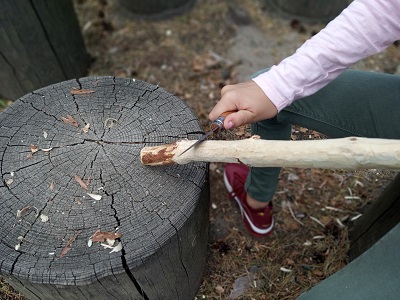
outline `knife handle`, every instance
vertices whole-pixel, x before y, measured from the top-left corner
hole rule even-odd
[[[216,119],[216,120],[212,122],[211,126],[210,126],[212,131],[219,132],[220,130],[224,129],[224,121],[226,117],[232,113],[237,112],[235,111],[228,111],[223,113]],[[218,127],[219,129],[215,128]]]

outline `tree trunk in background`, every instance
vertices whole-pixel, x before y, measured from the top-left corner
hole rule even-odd
[[[264,0],[263,2],[265,5],[266,10],[271,11],[276,13],[280,16],[286,18],[297,18],[303,21],[314,22],[328,22],[334,18],[341,13],[341,11],[347,7],[351,1],[349,0],[336,0],[332,1],[320,0]]]
[[[23,1],[6,0],[1,2],[0,35],[0,97],[15,100],[20,97],[39,88],[69,79],[81,77],[85,75],[91,59],[87,54],[76,15],[71,0],[45,1],[47,0]]]
[[[137,17],[157,19],[166,18],[170,16],[182,13],[192,8],[196,0],[173,0],[169,1],[165,0],[149,0],[145,1],[139,0],[119,0],[122,6],[127,9]]]

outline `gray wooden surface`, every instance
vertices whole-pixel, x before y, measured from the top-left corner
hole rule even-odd
[[[184,138],[194,139],[202,136],[202,129],[196,117],[184,102],[161,88],[137,80],[108,77],[93,77],[67,81],[41,89],[22,97],[0,114],[0,156],[1,160],[0,205],[0,272],[13,286],[32,299],[192,299],[200,285],[205,263],[208,225],[208,166],[204,163],[158,167],[141,166],[139,155],[142,147],[171,142]],[[123,251],[112,253],[95,242],[88,248],[88,239],[98,229],[104,232],[120,232]],[[63,256],[62,252],[75,234],[77,238],[70,245],[71,250]],[[76,181],[76,175],[89,185],[87,191]],[[87,193],[101,195],[101,200],[92,199]],[[77,128],[68,121],[68,115],[79,124]],[[39,215],[48,216],[48,221],[43,223]],[[39,151],[31,153],[35,146]]]
[[[0,97],[16,100],[20,97],[39,88],[69,79],[84,76],[89,65],[90,59],[85,49],[79,26],[71,0],[65,0],[49,1],[43,0],[27,1],[1,0],[0,37]]]

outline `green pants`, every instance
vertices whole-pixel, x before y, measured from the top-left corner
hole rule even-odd
[[[283,110],[274,118],[252,124],[252,134],[259,135],[262,139],[281,140],[290,140],[291,130],[293,124],[317,131],[332,138],[338,138],[350,136],[377,138],[400,139],[400,76],[382,73],[352,70],[346,70],[343,74],[316,93],[311,96],[298,100]],[[277,185],[280,168],[251,168],[246,183],[246,192],[256,200],[266,202],[272,199]],[[259,74],[267,70],[262,70]]]

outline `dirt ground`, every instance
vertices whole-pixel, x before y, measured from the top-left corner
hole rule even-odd
[[[325,25],[321,24],[306,24],[293,19],[279,19],[270,14],[259,1],[250,0],[238,1],[199,0],[189,12],[163,20],[148,20],[135,18],[120,7],[117,0],[74,0],[75,6],[87,48],[93,60],[88,75],[107,75],[135,78],[159,85],[184,100],[197,114],[205,129],[208,123],[207,115],[219,99],[221,86],[246,80],[254,72],[277,63],[290,54],[300,45]],[[377,170],[354,171],[315,169],[300,169],[286,168],[282,170],[276,195],[273,200],[276,223],[275,231],[270,237],[259,239],[249,235],[243,225],[238,207],[228,197],[222,180],[223,164],[213,162],[210,166],[211,198],[209,252],[204,279],[195,299],[293,299],[348,264],[347,253],[349,245],[348,232],[351,225],[367,205],[373,201],[393,177],[394,173]],[[399,68],[400,50],[394,45],[383,52],[357,64],[355,68],[393,73]],[[295,126],[292,139],[316,139],[325,138],[319,133]],[[247,126],[228,133],[223,139],[241,139],[249,136]],[[9,297],[2,290],[3,299],[20,299],[15,295]]]

